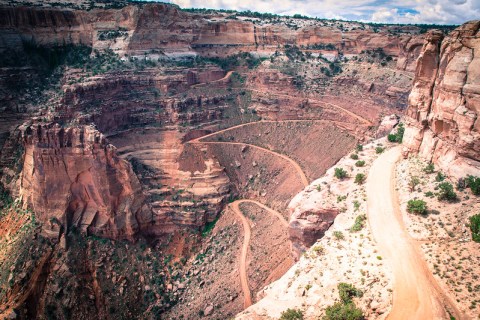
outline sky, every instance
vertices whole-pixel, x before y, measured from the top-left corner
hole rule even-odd
[[[319,18],[352,20],[385,23],[416,23],[439,24],[461,24],[469,20],[480,19],[480,0],[358,0],[165,0],[164,1],[176,4],[183,8],[202,8],[229,9],[241,11],[251,10],[252,11],[273,13],[287,15],[300,14]]]

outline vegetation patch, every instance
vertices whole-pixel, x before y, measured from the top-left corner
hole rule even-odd
[[[442,201],[442,200],[452,202],[456,201],[458,199],[457,195],[454,191],[453,186],[451,183],[447,182],[443,182],[438,185],[438,189],[441,191],[438,194],[438,199]]]
[[[480,243],[480,214],[476,214],[476,215],[470,217],[469,219],[470,225],[470,229],[472,233],[472,240]]]
[[[280,319],[281,320],[302,320],[304,319],[302,310],[296,309],[292,309],[288,308],[286,311],[282,312]]]
[[[347,177],[347,171],[342,168],[338,167],[334,169],[334,176],[338,179],[343,179]]]
[[[365,174],[361,173],[358,173],[355,177],[355,183],[360,185],[364,183],[366,179],[366,178]]]
[[[388,137],[387,136],[389,142],[403,143],[403,137],[405,130],[403,123],[400,123],[395,134],[389,134]]]
[[[363,313],[361,309],[357,308],[352,299],[355,297],[363,297],[363,292],[355,287],[351,284],[343,283],[339,283],[338,286],[339,296],[342,302],[338,302],[331,306],[327,307],[325,316],[321,319],[326,320],[360,320],[364,319]]]
[[[427,207],[426,202],[420,199],[411,199],[413,200],[409,200],[407,204],[407,211],[411,213],[420,214],[424,215],[427,211]]]
[[[363,214],[356,217],[354,224],[350,229],[351,232],[357,232],[361,230],[362,230],[366,223],[366,220],[367,218],[365,214]]]
[[[466,180],[466,186],[471,189],[472,193],[477,196],[480,195],[480,177],[475,177],[471,175],[469,175]]]

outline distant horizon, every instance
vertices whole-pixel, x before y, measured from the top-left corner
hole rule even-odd
[[[204,9],[246,11],[292,16],[298,14],[312,18],[329,19],[364,22],[365,23],[408,24],[460,25],[468,21],[480,19],[480,1],[472,0],[404,0],[400,5],[397,1],[387,0],[274,0],[269,1],[265,0],[161,0],[157,2],[164,2],[174,4],[184,9]],[[155,2],[157,0],[146,0]]]

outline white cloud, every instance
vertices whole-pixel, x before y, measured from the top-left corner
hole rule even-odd
[[[425,23],[448,24],[460,24],[469,20],[480,19],[480,0],[405,0],[401,1],[389,0],[170,0],[170,2],[185,8],[202,8],[229,9],[242,11],[247,10],[291,15],[296,13],[323,18],[338,18],[367,21],[397,23]]]

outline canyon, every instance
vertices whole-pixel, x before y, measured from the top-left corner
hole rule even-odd
[[[385,158],[382,148],[393,149],[403,165],[418,156],[435,165],[450,179],[480,176],[478,47],[480,22],[472,21],[458,27],[375,24],[219,10],[183,9],[173,4],[120,1],[115,3],[80,1],[50,2],[35,5],[22,1],[0,1],[0,51],[3,55],[0,71],[0,207],[0,317],[26,319],[89,319],[94,314],[103,319],[172,319],[279,318],[287,308],[299,308],[308,319],[322,316],[335,297],[337,284],[348,280],[366,292],[355,301],[369,320],[399,314],[395,298],[398,273],[387,266],[394,259],[385,253],[386,263],[358,257],[356,244],[372,256],[383,250],[369,190],[354,178],[376,171],[374,162]],[[432,307],[439,317],[471,318],[478,310],[475,298],[463,297],[475,306],[467,310],[452,299],[451,285],[425,271],[426,289],[433,283],[443,300]],[[368,213],[369,225],[359,233],[348,231],[361,212]],[[474,196],[466,193],[462,205],[473,213],[478,207]],[[405,128],[401,147],[390,137]],[[339,180],[335,169],[346,167],[346,178]],[[407,259],[424,255],[415,245]],[[402,227],[406,239],[412,235]]]

